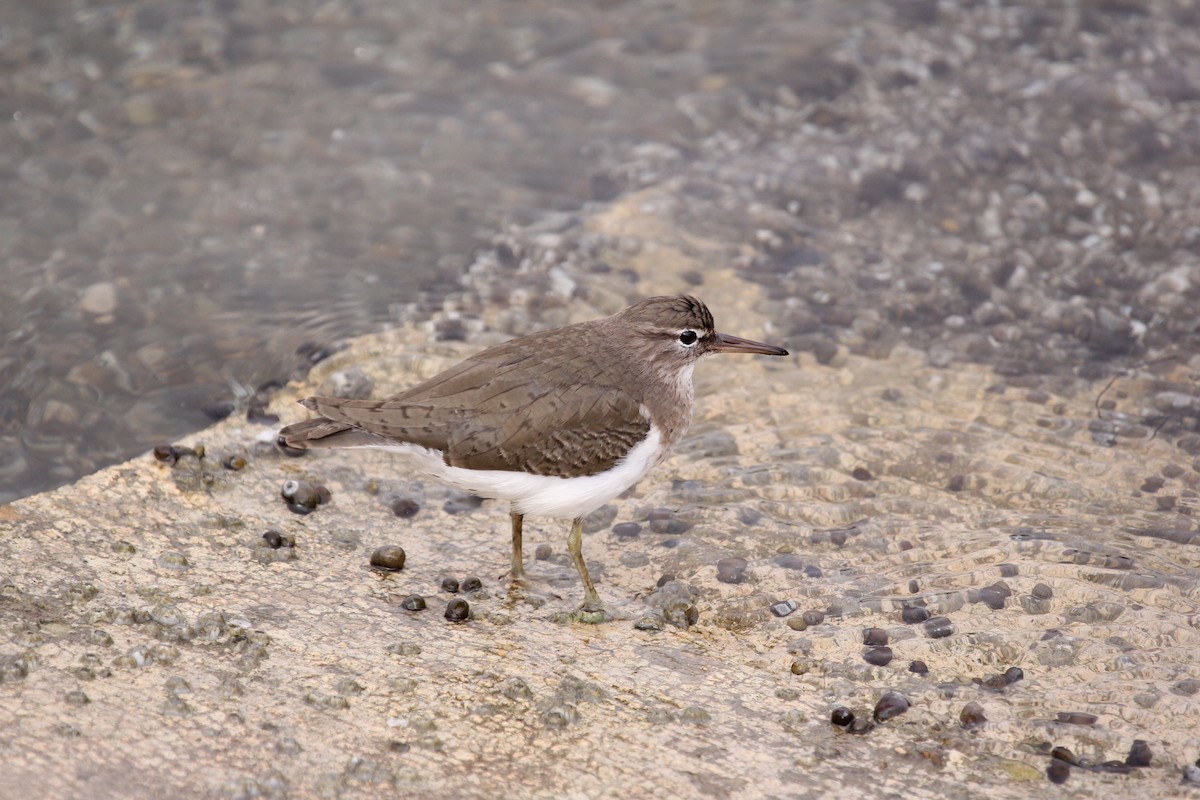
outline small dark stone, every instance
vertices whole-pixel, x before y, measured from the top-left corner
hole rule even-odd
[[[222,400],[203,406],[201,410],[209,419],[215,422],[225,419],[233,413],[236,409],[236,405],[233,401],[227,400]]]
[[[464,592],[473,592],[482,589],[482,581],[477,577],[468,577],[461,582],[460,587],[460,591]]]
[[[164,443],[156,446],[153,451],[154,457],[159,461],[169,465],[173,465],[177,462],[179,454],[173,446],[169,444]]]
[[[416,515],[420,509],[420,505],[415,500],[405,497],[393,499],[391,505],[391,509],[394,515],[401,518],[410,518]]]
[[[860,717],[853,720],[847,729],[850,734],[863,735],[873,729],[874,724],[870,719]]]
[[[1052,758],[1062,761],[1066,764],[1073,765],[1077,764],[1077,758],[1073,752],[1067,748],[1062,746],[1057,746],[1052,749],[1050,754]]]
[[[869,481],[874,480],[874,476],[867,468],[859,466],[855,468],[851,473],[853,478],[859,481]]]
[[[798,607],[794,601],[790,600],[784,600],[771,605],[769,610],[777,617],[785,617],[793,613]]]
[[[234,471],[238,471],[244,469],[247,464],[245,458],[239,455],[234,455],[228,457],[222,461],[222,466],[226,469]]]
[[[948,617],[942,616],[938,616],[927,619],[924,624],[925,631],[928,636],[935,639],[949,637],[953,632],[953,626]]]
[[[863,629],[863,636],[862,643],[867,646],[877,647],[887,645],[889,640],[888,634],[884,629],[876,627]]]
[[[1070,778],[1070,767],[1068,763],[1055,758],[1051,760],[1046,773],[1049,780],[1055,784],[1063,784]]]
[[[535,559],[541,561],[548,560],[552,555],[552,547],[548,544],[539,544],[535,550]]]
[[[803,613],[802,618],[806,625],[811,626],[822,624],[824,621],[824,613],[819,610],[808,610]]]
[[[656,588],[660,588],[665,585],[675,580],[675,575],[667,573],[661,576],[656,583]]]
[[[908,590],[911,594],[915,594],[920,591],[920,587],[919,582],[915,579],[910,579],[908,583]]]
[[[807,565],[804,559],[797,555],[788,553],[778,556],[774,559],[774,563],[785,569],[794,570],[803,570]]]
[[[875,666],[885,666],[890,663],[893,657],[893,652],[891,648],[887,646],[881,646],[868,649],[863,656],[866,662]]]
[[[443,510],[447,513],[452,515],[456,514],[465,513],[478,509],[483,504],[483,498],[472,495],[461,495],[446,501],[443,506]]]
[[[795,659],[790,666],[790,671],[795,675],[800,675],[805,674],[810,670],[811,666],[808,662],[799,659]]]
[[[289,510],[302,515],[310,513],[321,503],[319,492],[308,482],[299,480],[287,480],[282,485],[280,494],[285,501]]]
[[[910,663],[908,668],[910,672],[923,675],[928,673],[929,669],[925,662],[921,660],[915,660]]]
[[[1002,578],[1016,577],[1019,573],[1019,565],[1006,563],[999,565],[999,571]]]
[[[993,610],[1003,610],[1007,595],[1001,590],[995,587],[985,587],[979,591],[978,598],[978,602],[983,603]]]
[[[1058,712],[1056,715],[1056,721],[1060,723],[1087,726],[1093,726],[1099,718],[1096,715],[1084,712]]]
[[[370,557],[370,565],[375,568],[387,571],[400,571],[404,566],[406,555],[402,547],[395,545],[385,545],[376,549]]]
[[[459,590],[459,582],[455,579],[451,577],[445,577],[441,583],[441,591],[448,593],[457,593]]]
[[[671,509],[659,508],[650,512],[647,520],[649,529],[655,533],[677,536],[689,530],[691,526],[682,520],[676,518],[674,513]]]
[[[830,542],[835,546],[840,548],[840,547],[844,546],[848,539],[847,531],[841,529],[830,531]]]
[[[981,726],[987,722],[983,707],[978,703],[973,701],[965,704],[960,713],[960,723],[963,728],[971,728]]]
[[[917,606],[907,606],[902,609],[901,614],[902,621],[908,624],[916,624],[928,621],[930,618],[930,612],[925,608]]]
[[[469,605],[465,599],[457,598],[450,601],[447,606],[444,617],[453,622],[459,622],[467,620],[470,614]]]
[[[966,477],[961,475],[956,475],[951,477],[946,487],[948,491],[957,493],[964,490],[966,483]]]
[[[748,563],[745,558],[735,557],[719,559],[717,565],[717,581],[730,584],[736,584],[744,582],[747,578],[745,574]]]
[[[831,723],[841,727],[849,727],[856,717],[851,710],[845,707],[839,707],[834,708],[831,714]]]
[[[427,607],[425,599],[419,595],[410,595],[401,602],[401,607],[410,611],[419,611],[423,610]]]
[[[626,540],[636,538],[641,534],[642,527],[639,523],[633,522],[625,522],[617,524],[612,527],[612,531],[613,535],[620,539]]]
[[[411,744],[394,740],[389,742],[388,747],[389,752],[397,754],[403,754],[409,752],[411,749]]]
[[[1005,671],[1004,676],[1005,679],[1010,685],[1024,679],[1023,669],[1016,667],[1010,667]]]
[[[1034,597],[1043,600],[1047,600],[1053,597],[1053,591],[1051,587],[1043,583],[1038,583],[1032,588],[1031,593]]]
[[[882,696],[875,706],[873,712],[873,717],[876,722],[883,722],[906,712],[910,706],[908,699],[901,693],[893,691],[889,691]]]
[[[262,535],[262,537],[267,546],[273,549],[279,549],[284,543],[284,537],[277,531],[273,530],[269,530]]]
[[[1135,739],[1132,744],[1124,763],[1132,767],[1150,767],[1152,760],[1152,754],[1147,742],[1145,740]]]

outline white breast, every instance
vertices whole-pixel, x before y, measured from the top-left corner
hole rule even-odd
[[[647,437],[607,471],[588,476],[565,478],[501,470],[474,470],[446,465],[439,451],[412,445],[390,445],[374,447],[399,454],[416,469],[447,484],[480,496],[510,501],[516,512],[530,515],[569,518],[581,517],[605,504],[642,478],[659,460],[663,454],[660,431],[652,424]]]

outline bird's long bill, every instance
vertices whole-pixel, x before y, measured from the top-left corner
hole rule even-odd
[[[782,348],[728,334],[718,333],[715,336],[715,344],[710,348],[716,352],[731,353],[741,353],[785,356],[789,354],[787,350]]]

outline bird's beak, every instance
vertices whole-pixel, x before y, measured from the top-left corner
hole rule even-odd
[[[709,349],[715,352],[758,354],[780,356],[789,355],[788,350],[763,343],[723,333],[716,333],[712,344]]]

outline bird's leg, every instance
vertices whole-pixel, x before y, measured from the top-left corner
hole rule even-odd
[[[527,583],[525,576],[523,564],[522,537],[523,533],[523,515],[511,510],[510,515],[512,526],[512,544],[511,579],[515,584],[523,585]]]
[[[573,561],[582,580],[584,588],[584,601],[580,608],[585,612],[603,612],[603,604],[593,584],[587,569],[582,553],[582,518],[577,518],[573,520],[571,531],[568,540],[568,548]]]

